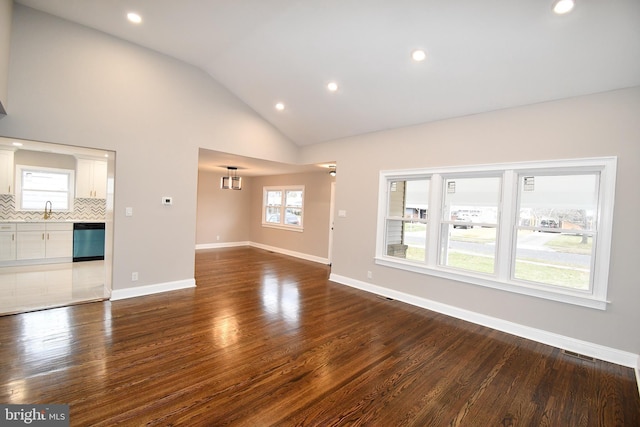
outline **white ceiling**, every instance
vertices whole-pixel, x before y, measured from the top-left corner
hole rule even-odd
[[[300,146],[353,135],[632,86],[640,85],[640,0],[576,0],[576,8],[567,15],[554,15],[551,0],[202,0],[16,0],[22,4],[71,20],[170,55],[203,69]],[[416,48],[426,49],[428,57],[423,63],[411,62],[410,53]],[[136,11],[144,18],[141,25],[133,25],[124,18],[128,11]],[[325,89],[330,80],[340,84],[336,94]],[[281,101],[287,106],[281,113],[274,109],[274,104]]]

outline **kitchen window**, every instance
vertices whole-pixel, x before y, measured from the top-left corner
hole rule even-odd
[[[16,210],[44,211],[46,202],[51,202],[52,211],[65,212],[63,211],[72,211],[74,194],[73,190],[74,174],[73,170],[38,167],[20,165],[16,165]]]
[[[284,187],[263,187],[263,203],[262,226],[271,227],[302,231],[303,229],[304,195],[304,186],[288,186]]]
[[[383,171],[380,175],[378,230],[375,260],[377,264],[553,300],[602,309],[606,309],[606,302],[615,184],[616,158],[584,159],[400,171]]]

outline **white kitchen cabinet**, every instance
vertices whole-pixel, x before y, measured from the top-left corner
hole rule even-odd
[[[65,259],[59,261],[70,261],[73,257],[73,222],[53,222],[49,223],[41,222],[26,222],[24,223],[14,223],[0,224],[0,262],[6,261],[21,264],[25,261],[30,264],[36,263],[41,260]]]
[[[13,184],[14,180],[14,155],[13,151],[4,150],[0,150],[0,194],[14,194],[14,188]]]
[[[9,223],[0,223],[0,261],[12,261],[16,259],[16,228],[15,224]]]
[[[45,234],[45,258],[68,258],[73,256],[73,223],[46,223]]]
[[[17,242],[17,254],[16,259],[21,260],[44,259],[46,254],[45,249],[45,223],[18,223],[16,236]]]
[[[97,198],[102,199],[106,198],[107,178],[107,162],[98,160],[77,159],[76,176],[76,198]]]

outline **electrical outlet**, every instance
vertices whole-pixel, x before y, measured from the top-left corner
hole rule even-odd
[[[218,241],[220,240],[220,236],[218,234],[216,237],[217,242]]]
[[[367,271],[367,277],[368,279],[372,279],[373,275],[372,271]]]
[[[138,274],[138,272],[132,272],[131,279],[133,281],[137,281],[139,277]]]

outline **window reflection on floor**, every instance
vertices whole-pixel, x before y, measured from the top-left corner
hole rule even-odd
[[[88,261],[90,262],[67,263],[6,267],[0,268],[0,314],[7,314],[68,305],[80,302],[96,300],[105,298],[105,268],[104,261]]]
[[[275,314],[281,315],[285,321],[297,326],[299,321],[300,311],[299,292],[296,284],[292,283],[279,283],[277,276],[265,275],[262,281],[262,297],[263,305],[268,312]]]

